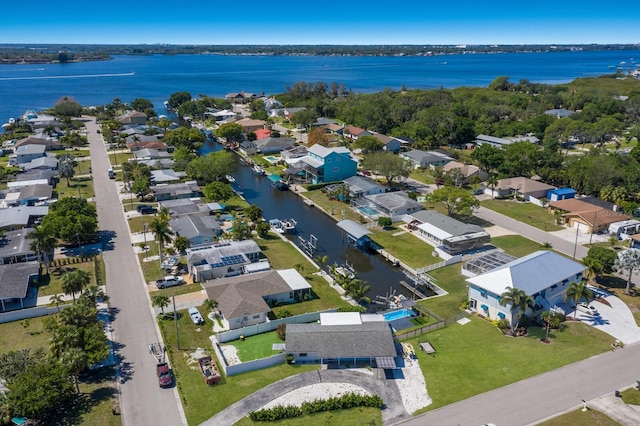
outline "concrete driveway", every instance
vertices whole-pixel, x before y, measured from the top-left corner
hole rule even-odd
[[[598,315],[592,315],[581,312],[577,312],[577,319],[590,325],[608,334],[627,345],[640,341],[640,329],[637,325],[633,314],[625,303],[614,295],[602,290],[593,287],[589,287],[597,294],[605,299],[610,306],[597,301],[590,302],[598,311]],[[570,315],[576,315],[575,312]]]

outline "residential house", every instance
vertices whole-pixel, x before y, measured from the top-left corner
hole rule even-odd
[[[247,134],[254,131],[265,128],[266,124],[265,120],[259,120],[248,118],[244,118],[235,122],[243,128],[243,133]]]
[[[416,234],[420,238],[437,248],[439,248],[449,255],[454,255],[463,254],[478,250],[490,241],[490,235],[480,226],[471,224],[467,224],[433,210],[422,210],[408,215],[403,219],[407,224],[408,229]]]
[[[12,207],[0,209],[0,230],[13,230],[25,228],[33,225],[35,220],[40,219],[48,214],[49,206],[23,206]]]
[[[280,153],[282,150],[290,148],[294,146],[296,142],[292,139],[287,137],[269,137],[264,139],[259,139],[253,142],[259,151],[263,154],[267,154]]]
[[[624,221],[631,219],[628,215],[586,202],[581,198],[573,198],[549,202],[547,208],[550,213],[560,212],[564,224],[580,232],[589,234],[606,232],[611,224]]]
[[[189,273],[194,277],[194,281],[204,281],[216,278],[229,277],[239,275],[243,273],[243,267],[252,263],[258,262],[262,253],[257,243],[252,240],[244,240],[242,241],[228,241],[202,245],[189,248],[186,256]]]
[[[357,172],[357,162],[351,157],[349,149],[344,147],[327,148],[315,143],[308,151],[307,155],[299,160],[305,175],[305,179],[313,184],[328,182],[340,181],[352,176],[355,176]]]
[[[501,179],[497,181],[497,184],[493,191],[494,196],[499,197],[504,197],[512,195],[522,198],[526,201],[534,202],[537,204],[542,205],[541,199],[547,196],[548,191],[556,189],[555,186],[550,185],[524,177],[515,177],[513,178]],[[488,188],[484,191],[488,194],[492,193],[490,188]]]
[[[208,298],[218,302],[218,309],[222,313],[223,321],[227,323],[229,329],[236,329],[269,321],[267,316],[271,309],[271,305],[289,303],[294,303],[301,300],[307,295],[311,295],[311,287],[305,279],[294,268],[285,270],[272,270],[207,281],[202,284]]]
[[[130,124],[143,125],[147,123],[147,115],[141,112],[135,111],[129,111],[117,117],[114,119],[118,122],[125,125]]]
[[[15,148],[15,153],[9,156],[9,164],[14,166],[26,164],[32,160],[38,158],[47,156],[45,152],[47,147],[43,145],[31,144],[28,145],[23,145],[19,147]]]
[[[379,133],[373,132],[372,136],[379,140],[383,145],[383,150],[389,152],[397,153],[402,147],[401,143],[398,139],[387,136]]]
[[[26,171],[37,170],[47,170],[56,171],[58,168],[58,163],[59,163],[58,159],[54,157],[45,156],[36,158],[25,164],[21,164],[22,168]]]
[[[23,187],[20,191],[17,200],[20,205],[32,206],[44,201],[51,200],[53,192],[52,186],[47,184],[40,184]]]
[[[573,114],[575,113],[566,109],[549,109],[551,110],[546,110],[545,113],[547,115],[551,115],[559,119],[559,118],[563,118],[568,117]]]
[[[522,290],[534,300],[536,311],[547,310],[557,305],[565,304],[565,293],[571,282],[581,282],[585,266],[555,252],[541,250],[520,258],[480,275],[467,279],[468,285],[469,308],[492,320],[504,319],[512,325],[516,318],[512,318],[511,305],[500,306],[501,295],[510,288],[516,288]],[[514,315],[520,314],[516,308]]]
[[[369,195],[385,193],[387,188],[384,186],[369,178],[361,176],[356,175],[343,180],[344,183],[348,185],[349,189],[349,193],[351,198],[357,198]]]
[[[445,154],[435,151],[410,150],[410,151],[399,153],[400,157],[410,161],[413,165],[415,169],[424,169],[428,167],[432,169],[436,167],[441,167],[454,160],[453,158]]]
[[[135,160],[139,161],[148,160],[172,159],[173,155],[167,151],[155,149],[146,148],[142,148],[133,152],[134,158],[129,161]]]
[[[205,115],[211,116],[217,122],[223,122],[228,120],[237,116],[236,112],[231,111],[224,109],[226,110],[222,110],[213,112],[206,112]]]
[[[150,187],[156,201],[162,201],[175,199],[194,198],[200,197],[203,195],[201,190],[196,181],[187,181],[189,182],[170,184],[164,184],[154,185]]]
[[[38,279],[40,267],[39,262],[35,261],[27,262],[0,265],[0,306],[3,312],[25,308],[25,301],[29,296],[29,289],[30,285],[36,283]],[[37,290],[34,289],[34,293],[33,298],[37,297]]]
[[[177,172],[171,169],[162,169],[160,170],[151,170],[150,180],[152,183],[159,184],[170,182],[177,182],[186,177],[186,172],[182,171],[181,172]]]
[[[264,101],[264,106],[266,111],[269,112],[276,109],[280,109],[283,108],[283,104],[278,100],[272,97],[269,98],[265,100]]]
[[[46,151],[59,150],[63,148],[62,144],[57,140],[50,139],[46,138],[40,138],[33,136],[29,136],[29,137],[19,140],[15,143],[14,147],[14,151],[23,146],[30,145],[40,145],[44,146]]]
[[[128,149],[133,152],[143,149],[151,149],[159,151],[170,152],[172,151],[172,147],[170,147],[156,138],[154,137],[148,137],[152,139],[155,138],[155,140],[137,140],[133,139],[126,143]]]
[[[244,141],[240,143],[238,147],[239,151],[247,156],[251,156],[256,154],[257,152],[258,154],[258,149],[256,145],[253,141]]]
[[[303,111],[307,109],[306,107],[286,107],[282,109],[281,114],[287,121],[291,122],[292,119],[295,114],[299,112]]]
[[[28,236],[33,230],[32,228],[24,228],[10,231],[5,231],[0,239],[0,265],[32,261],[37,259],[38,255],[32,250],[30,248],[32,241]],[[51,255],[53,251],[48,254]]]
[[[38,113],[32,110],[28,110],[22,117],[22,120],[31,126],[31,128],[35,130],[49,126],[49,125],[58,126],[60,123],[56,117],[48,114]]]
[[[303,145],[296,145],[281,151],[281,158],[286,164],[291,165],[297,162],[302,158],[308,155],[307,147]]]
[[[320,313],[320,323],[302,324],[288,324],[286,336],[286,352],[293,355],[296,363],[314,363],[358,366],[365,365],[372,367],[391,369],[396,368],[395,359],[397,353],[390,326],[382,315],[368,314],[361,314],[356,312],[346,313]]]
[[[315,122],[311,124],[311,127],[325,127],[329,125],[334,125],[338,123],[334,120],[326,117],[318,117]]]
[[[521,142],[526,141],[536,144],[540,142],[540,140],[532,134],[530,134],[523,136],[511,137],[507,137],[503,138],[485,135],[480,134],[476,137],[475,144],[477,145],[488,144],[500,148],[517,142]]]
[[[168,169],[172,168],[174,164],[174,160],[170,157],[165,157],[167,158],[151,159],[147,158],[143,158],[136,160],[138,164],[142,164],[147,166],[152,169]]]
[[[33,169],[16,175],[16,181],[19,182],[38,181],[42,181],[42,183],[47,183],[53,186],[57,182],[57,178],[58,174],[57,170],[51,170]]]
[[[175,235],[186,238],[189,240],[191,246],[195,246],[212,242],[221,235],[222,231],[219,223],[215,216],[193,216],[189,215],[179,217],[169,221],[169,225],[175,234]]]
[[[402,191],[392,192],[367,195],[363,197],[369,204],[364,206],[360,202],[358,209],[360,213],[372,218],[376,219],[380,216],[390,217],[393,222],[401,221],[405,215],[414,213],[425,208],[422,204],[410,198],[406,192]]]
[[[261,95],[245,92],[244,90],[240,92],[234,92],[228,93],[225,97],[225,99],[235,104],[242,104],[249,103],[261,96]]]
[[[265,139],[270,137],[272,133],[270,129],[265,129],[259,129],[255,131],[254,132],[256,136],[256,140],[260,140]]]
[[[369,136],[373,134],[374,133],[354,126],[347,126],[347,127],[343,129],[343,135],[347,138],[353,141],[356,141],[359,137],[364,136]]]
[[[447,174],[451,175],[455,175],[455,177],[459,177],[462,181],[457,184],[469,184],[473,178],[477,176],[479,182],[485,181],[489,177],[488,173],[478,167],[474,165],[468,165],[455,161],[450,161],[442,167],[442,171]]]
[[[328,133],[336,135],[343,135],[344,130],[345,126],[340,124],[334,123],[329,123],[323,126]]]
[[[556,189],[547,191],[547,201],[559,201],[561,200],[575,198],[577,191],[571,188],[560,188]]]
[[[160,209],[164,208],[168,209],[169,213],[172,218],[176,218],[189,215],[203,216],[207,216],[211,214],[211,210],[208,204],[204,203],[200,198],[180,198],[176,199],[167,199],[159,202],[158,204]]]

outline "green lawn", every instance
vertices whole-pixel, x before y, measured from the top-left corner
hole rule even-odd
[[[460,306],[461,301],[467,298],[468,291],[467,287],[466,278],[459,273],[460,269],[460,264],[454,264],[429,272],[429,274],[437,281],[437,285],[446,290],[449,294],[442,296],[430,298],[417,302],[444,319],[450,319],[462,313]]]
[[[554,215],[549,213],[543,208],[534,204],[526,202],[519,202],[512,200],[501,200],[492,199],[481,201],[480,205],[522,222],[546,231],[554,231],[564,229],[556,224]]]
[[[625,404],[636,405],[640,405],[640,391],[635,387],[633,387],[621,392],[621,397],[623,401]]]
[[[93,180],[87,176],[85,177],[71,178],[68,183],[66,178],[60,179],[56,186],[55,191],[58,195],[59,198],[69,197],[92,198],[96,194],[94,193]]]
[[[272,349],[273,343],[285,343],[277,335],[275,330],[270,332],[264,333],[247,337],[243,340],[235,340],[227,343],[236,347],[238,355],[241,361],[245,362],[268,357],[278,354],[281,351]]]
[[[583,323],[573,322],[565,323],[565,328],[561,331],[552,330],[550,334],[551,344],[547,345],[541,343],[540,339],[545,336],[545,330],[537,327],[529,327],[529,336],[521,338],[505,337],[493,324],[473,316],[472,321],[464,326],[455,323],[445,328],[434,331],[417,339],[408,340],[417,348],[419,340],[427,339],[437,351],[435,357],[420,351],[416,351],[433,403],[425,411],[440,407],[537,375],[609,350],[612,338],[608,335]]]
[[[319,369],[318,365],[284,364],[265,369],[230,377],[223,376],[219,384],[212,386],[207,386],[197,365],[193,363],[188,363],[191,354],[198,348],[205,348],[209,354],[214,355],[209,338],[211,333],[212,321],[205,317],[206,325],[197,328],[193,324],[184,310],[179,320],[180,349],[177,349],[175,330],[173,320],[167,319],[159,320],[160,326],[178,385],[178,389],[189,425],[196,425],[201,423],[235,402],[272,383],[289,376],[300,373]]]
[[[50,274],[46,276],[46,272],[42,267],[44,275],[40,275],[38,291],[38,296],[48,296],[63,293],[61,285],[62,275],[75,269],[81,269],[89,273],[91,280],[90,285],[96,284],[95,271],[95,265],[93,260],[91,257],[89,261],[78,263],[71,263],[60,266],[49,266]],[[98,259],[102,266],[101,270],[104,271],[104,263],[102,259],[102,255],[98,255]],[[70,260],[79,259],[81,258],[70,258]],[[104,282],[104,278],[103,276],[102,282]]]
[[[434,250],[432,246],[409,233],[405,232],[399,235],[393,235],[403,231],[396,223],[395,226],[386,230],[380,228],[372,229],[373,233],[370,238],[394,256],[400,259],[405,263],[415,269],[440,262],[442,260],[431,255]]]
[[[580,409],[567,413],[538,424],[538,426],[573,426],[578,425],[601,426],[615,426],[619,424],[601,412],[589,409],[588,411],[584,412]]]
[[[30,319],[29,328],[25,328],[23,320],[0,324],[0,353],[3,353],[16,350],[29,349],[35,350],[41,348],[47,350],[49,346],[50,333],[44,330],[43,321],[46,317],[38,317]]]
[[[409,176],[409,177],[424,183],[427,184],[435,184],[435,178],[432,173],[431,170],[424,169],[416,169],[412,171],[411,172]]]
[[[490,244],[502,249],[508,254],[517,257],[521,257],[532,253],[538,250],[543,249],[541,245],[535,242],[518,235],[507,235],[498,237],[492,238]]]
[[[150,292],[150,297],[152,297],[156,294],[166,294],[170,297],[174,295],[177,296],[179,295],[193,293],[202,291],[202,287],[200,283],[193,283],[191,284],[185,284],[178,286],[168,288]]]
[[[247,417],[235,423],[235,426],[306,426],[310,425],[319,426],[332,426],[336,425],[345,426],[377,426],[382,425],[382,418],[380,409],[365,407],[359,407],[354,409],[330,411],[319,413],[315,413],[311,415],[274,422],[253,422]]]
[[[330,200],[323,191],[319,190],[307,191],[302,195],[314,202],[317,208],[321,208],[325,211],[331,213],[333,208],[332,216],[337,220],[347,219],[359,222],[362,216],[352,210],[348,204],[335,200]],[[344,211],[344,217],[342,216]]]

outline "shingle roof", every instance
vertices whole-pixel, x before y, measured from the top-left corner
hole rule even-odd
[[[574,280],[576,275],[584,272],[585,266],[579,263],[553,252],[541,250],[511,262],[507,264],[475,277],[465,280],[496,295],[502,294],[508,287],[523,289],[529,296],[537,293],[565,279]]]
[[[498,180],[498,185],[497,183],[496,189],[502,190],[509,189],[516,190],[520,192],[525,194],[531,192],[555,189],[556,187],[524,177],[514,177],[512,178],[502,179]]]
[[[447,234],[446,236],[440,235],[436,235],[440,238],[447,238],[450,236],[458,236],[478,232],[482,232],[483,228],[477,225],[463,223],[453,218],[432,210],[423,210],[409,214],[408,216],[425,224],[429,224]]]
[[[350,188],[353,191],[358,189],[364,191],[362,192],[367,192],[373,189],[377,189],[384,188],[384,186],[379,184],[371,179],[360,176],[353,176],[343,180]]]
[[[26,297],[28,291],[29,277],[38,274],[39,266],[37,261],[27,262],[4,265],[0,265],[0,299],[21,299]]]
[[[34,252],[29,248],[32,240],[27,237],[34,230],[31,228],[24,228],[19,230],[5,231],[2,239],[0,239],[0,257],[21,256],[34,254]]]
[[[190,239],[200,236],[208,236],[213,237],[217,236],[219,230],[221,229],[219,224],[214,216],[208,216],[204,217],[198,216],[185,216],[179,218],[170,220],[169,224],[172,230],[178,235]]]
[[[384,321],[377,321],[373,322],[363,322],[362,324],[342,325],[298,324],[291,324],[287,325],[286,342],[286,352],[299,353],[309,352],[316,353],[322,358],[350,358],[359,357],[363,358],[374,357],[396,357],[396,351],[389,325]]]

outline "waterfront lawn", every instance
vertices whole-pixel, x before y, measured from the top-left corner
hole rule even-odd
[[[97,284],[95,274],[95,266],[93,258],[87,258],[88,260],[84,262],[66,264],[61,266],[50,266],[49,269],[50,273],[46,276],[46,269],[42,266],[42,274],[39,279],[38,284],[38,296],[40,297],[63,293],[61,282],[63,275],[76,269],[81,269],[90,274],[90,285]],[[101,254],[97,257],[102,266],[101,270],[104,270],[104,265]],[[72,257],[67,259],[71,262],[79,258]],[[57,261],[64,261],[61,259],[57,259]],[[76,297],[80,296],[76,293]]]
[[[370,407],[358,407],[353,409],[338,410],[316,413],[304,416],[272,422],[254,422],[247,417],[235,423],[235,426],[306,426],[310,425],[325,426],[339,425],[344,426],[378,426],[382,425],[382,421],[381,410]]]
[[[514,338],[505,336],[493,325],[487,321],[476,317],[471,317],[471,322],[465,325],[454,323],[447,327],[408,341],[418,347],[418,342],[427,339],[437,351],[437,357],[429,356],[420,350],[416,351],[433,403],[423,411],[435,409],[563,366],[609,350],[612,338],[608,335],[581,322],[565,322],[562,330],[552,330],[550,334],[551,344],[545,345],[539,341],[545,336],[545,329],[530,326],[528,337]]]
[[[279,338],[275,331],[268,332],[246,337],[244,341],[239,339],[226,343],[233,346],[237,349],[237,353],[241,361],[244,362],[265,358],[280,353],[280,350],[273,350],[272,347],[274,343],[278,343],[282,344],[285,342]]]
[[[78,197],[78,195],[82,198],[90,198],[94,197],[94,191],[93,180],[88,176],[84,176],[82,177],[77,177],[71,178],[68,183],[66,178],[61,178],[56,186],[55,191],[58,195],[58,198],[71,197]]]
[[[442,260],[432,255],[434,249],[432,246],[416,237],[407,231],[398,235],[395,235],[403,231],[399,226],[395,226],[389,229],[384,229],[380,228],[372,229],[373,233],[369,237],[382,247],[382,248],[414,269],[437,263]]]
[[[200,327],[194,327],[186,311],[182,311],[178,321],[180,341],[180,350],[177,345],[174,323],[172,319],[160,319],[159,324],[171,363],[188,424],[199,424],[232,404],[266,386],[279,380],[295,374],[319,369],[319,365],[283,364],[269,368],[242,374],[230,377],[226,377],[221,369],[222,378],[219,384],[211,386],[205,384],[202,374],[194,360],[190,362],[190,358],[197,348],[206,348],[207,352],[215,358],[209,337],[211,333],[211,320],[205,318],[206,326]]]
[[[324,193],[319,189],[305,192],[301,195],[307,198],[314,202],[317,207],[321,208],[333,216],[337,220],[347,219],[359,222],[362,216],[352,210],[348,204],[335,200],[329,199],[325,193]],[[344,212],[344,218],[343,215],[343,210]]]
[[[460,264],[454,264],[429,272],[429,275],[435,279],[437,285],[447,291],[447,295],[430,298],[417,302],[444,319],[451,319],[463,312],[460,308],[460,303],[468,297],[468,292],[466,278],[460,274]]]
[[[589,409],[588,411],[584,412],[580,409],[558,416],[541,423],[537,423],[538,426],[569,426],[580,425],[603,426],[616,426],[620,424],[603,413],[595,410]]]
[[[513,200],[502,200],[492,199],[479,202],[482,206],[507,216],[545,231],[556,231],[564,228],[556,224],[556,219],[554,215],[549,213],[543,208],[532,203],[524,202],[520,202]]]
[[[490,244],[491,244],[505,251],[506,253],[516,257],[522,257],[544,248],[538,243],[530,240],[519,235],[507,235],[498,237],[492,238]]]

